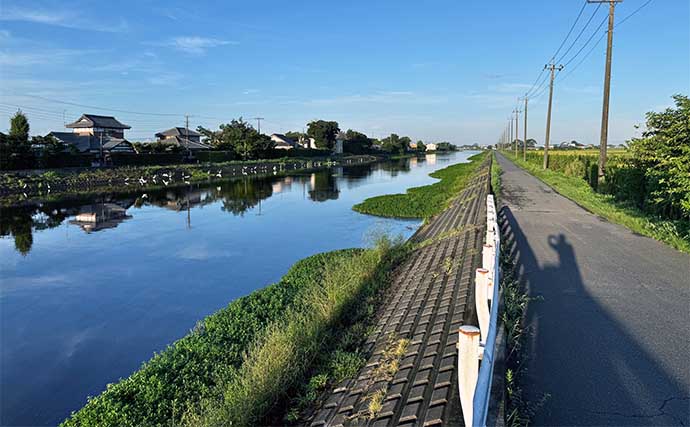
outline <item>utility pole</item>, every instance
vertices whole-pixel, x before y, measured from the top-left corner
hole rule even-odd
[[[517,160],[518,152],[519,130],[519,115],[520,111],[517,107],[514,111],[515,115],[515,145],[514,149],[515,153],[515,157]]]
[[[257,130],[260,135],[261,131],[260,126],[261,120],[265,120],[264,119],[263,117],[255,117],[254,120],[257,120]]]
[[[189,114],[185,115],[185,130],[186,128],[185,141],[186,141],[188,158],[191,158],[191,150],[189,136]]]
[[[605,170],[607,158],[608,125],[609,113],[610,87],[612,56],[612,49],[614,22],[615,4],[623,0],[586,0],[590,3],[609,3],[609,13],[607,39],[607,45],[605,71],[604,88],[601,125],[600,142],[600,149],[598,165],[598,184],[603,184],[605,177]]]
[[[544,151],[543,169],[548,169],[548,154],[550,135],[551,117],[552,107],[553,87],[555,74],[555,70],[559,71],[563,69],[563,65],[557,66],[553,63],[545,65],[545,69],[550,69],[550,82],[549,97],[547,114],[546,131]]]
[[[529,97],[525,96],[524,101],[525,102],[524,109],[524,123],[523,130],[524,134],[523,149],[523,161],[526,161],[526,154],[527,132],[527,120],[528,102],[528,98]]]

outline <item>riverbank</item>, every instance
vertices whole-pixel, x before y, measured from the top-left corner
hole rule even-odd
[[[682,252],[690,253],[690,222],[681,220],[665,220],[643,212],[628,204],[616,201],[612,195],[598,193],[584,180],[578,176],[571,176],[551,170],[545,170],[538,166],[507,153],[503,153],[504,157],[548,185],[560,194],[573,201],[585,209],[610,221],[624,226],[635,232],[663,242]]]
[[[484,151],[469,158],[470,162],[452,165],[430,174],[431,177],[441,180],[433,184],[408,189],[405,194],[393,194],[373,197],[353,206],[354,210],[361,213],[385,217],[406,218],[420,218],[426,220],[439,213],[446,208],[449,201],[458,194],[485,159],[488,153]]]
[[[349,352],[343,341],[357,342],[358,334],[348,333],[353,327],[361,332],[364,319],[371,314],[371,303],[385,286],[389,272],[406,253],[402,243],[382,239],[371,249],[350,249],[315,255],[296,263],[279,282],[234,301],[225,308],[199,322],[193,331],[144,364],[141,369],[122,381],[109,385],[106,391],[94,398],[61,425],[66,426],[199,424],[232,421],[234,425],[250,425],[261,421],[277,402],[286,405],[285,392],[294,387],[313,366],[315,360],[337,340],[341,349],[328,354],[319,364],[331,367],[335,379],[359,367],[356,352]]]
[[[235,177],[262,175],[275,175],[283,173],[307,171],[326,167],[364,164],[379,161],[378,157],[367,155],[327,158],[311,158],[307,159],[289,158],[265,161],[230,162],[195,165],[153,166],[61,171],[50,171],[28,176],[6,173],[0,174],[0,200],[5,204],[25,200],[32,197],[41,197],[90,192],[104,192],[135,188],[140,189],[150,189],[179,186],[199,182],[210,182]]]
[[[232,302],[228,307],[200,322],[195,330],[158,355],[129,377],[109,387],[64,422],[65,426],[88,425],[144,425],[174,423],[194,425],[222,424],[247,425],[298,422],[318,403],[321,393],[356,373],[366,362],[365,341],[382,299],[390,297],[385,292],[395,269],[409,253],[410,245],[384,239],[371,249],[356,249],[320,254],[297,263],[278,283]]]

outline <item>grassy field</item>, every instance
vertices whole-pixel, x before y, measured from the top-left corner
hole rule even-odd
[[[283,414],[306,404],[287,400],[288,391],[293,395],[303,396],[355,372],[362,360],[355,351],[349,352],[365,335],[360,329],[373,311],[372,305],[380,290],[386,285],[389,274],[406,251],[401,243],[381,239],[374,248],[343,250],[312,256],[296,263],[279,282],[230,303],[227,307],[200,321],[193,331],[144,364],[142,368],[129,377],[107,387],[101,395],[89,399],[87,404],[64,422],[62,426],[221,425],[257,425],[270,416],[282,420]]]
[[[591,212],[611,221],[625,226],[637,233],[662,241],[683,252],[690,253],[690,226],[687,221],[679,220],[665,220],[643,212],[628,203],[617,201],[613,195],[597,193],[578,173],[571,174],[547,170],[543,170],[541,166],[529,161],[525,162],[520,156],[517,160],[512,153],[505,153],[506,157],[553,188],[559,193],[572,200]],[[552,157],[573,155],[568,151],[554,153]]]
[[[440,181],[426,186],[410,188],[405,194],[395,194],[379,196],[368,199],[352,207],[356,212],[386,217],[411,218],[420,218],[427,219],[440,212],[447,206],[448,201],[460,191],[488,154],[485,152],[469,157],[470,162],[452,165],[430,174],[431,177],[440,179]]]

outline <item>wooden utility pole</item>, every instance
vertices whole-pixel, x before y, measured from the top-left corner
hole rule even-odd
[[[189,136],[189,115],[185,115],[185,125],[186,133],[185,138],[187,145],[188,157],[191,158],[191,150]]]
[[[520,132],[518,126],[518,120],[520,117],[520,110],[516,108],[514,112],[515,114],[515,157],[517,160],[517,153],[518,147],[517,143],[520,139]]]
[[[508,149],[510,149],[510,145],[514,144],[513,143],[513,123],[512,118],[511,116],[508,120],[509,132],[509,142]]]
[[[523,149],[523,161],[526,161],[526,155],[527,133],[527,122],[528,102],[528,98],[527,95],[524,99],[525,104],[524,107],[524,123],[523,130],[524,134]]]
[[[547,115],[546,130],[544,152],[543,169],[548,169],[548,153],[550,137],[551,116],[552,108],[553,87],[555,74],[555,70],[559,71],[563,69],[562,65],[557,66],[552,63],[545,65],[545,69],[550,69],[550,82],[549,97]]]
[[[600,139],[600,149],[598,165],[598,184],[604,183],[607,157],[608,125],[609,113],[610,87],[612,56],[612,49],[614,21],[615,4],[623,0],[588,0],[588,3],[609,3],[609,12],[607,40],[604,87],[602,113]]]

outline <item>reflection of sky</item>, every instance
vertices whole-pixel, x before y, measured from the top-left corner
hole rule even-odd
[[[431,167],[427,162],[420,162],[408,172],[391,173],[378,169],[368,176],[354,180],[336,178],[339,193],[337,200],[314,202],[309,199],[309,180],[295,181],[241,216],[235,216],[220,209],[222,201],[191,208],[191,229],[187,228],[187,210],[176,211],[148,205],[126,211],[133,217],[114,228],[88,234],[66,221],[57,228],[34,232],[33,249],[25,256],[17,253],[10,238],[0,238],[0,313],[2,326],[2,419],[0,423],[46,424],[58,422],[84,402],[86,396],[99,393],[107,383],[128,375],[150,356],[187,332],[197,321],[238,297],[278,280],[295,261],[318,252],[367,245],[371,235],[382,232],[410,236],[420,222],[386,219],[358,214],[350,207],[370,196],[396,192],[435,181],[426,174],[449,164],[442,161]]]

